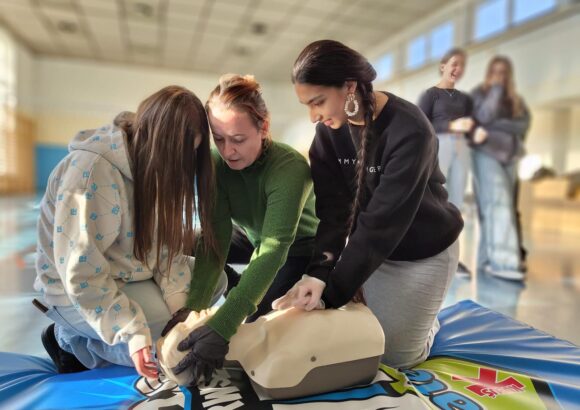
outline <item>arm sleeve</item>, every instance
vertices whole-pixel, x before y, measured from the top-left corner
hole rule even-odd
[[[421,95],[418,102],[418,106],[423,112],[430,122],[432,119],[433,99],[431,95],[426,91],[421,94]]]
[[[431,92],[425,91],[422,95],[419,101],[418,105],[432,125],[434,129],[437,133],[444,133],[449,132],[450,122],[444,119],[436,119],[433,112],[435,100]]]
[[[474,105],[473,99],[470,95],[466,94],[465,93],[466,99],[466,107],[465,116],[468,117],[473,117]]]
[[[331,273],[324,292],[323,297],[328,306],[340,307],[349,301],[368,278],[393,251],[397,247],[412,223],[422,199],[432,170],[433,158],[436,154],[435,137],[426,128],[402,135],[394,141],[395,145],[390,151],[378,184],[366,208],[359,213],[355,231],[350,235],[347,245],[334,269]]]
[[[466,106],[465,115],[463,116],[470,117],[474,120],[475,123],[477,121],[474,117],[473,113],[474,109],[474,104],[472,96],[468,94],[465,94],[466,98]],[[474,142],[473,141],[473,137],[475,130],[477,127],[477,125],[474,125],[471,131],[465,133],[465,137],[468,141],[470,143]]]
[[[511,134],[519,136],[523,138],[526,135],[530,125],[530,120],[531,120],[529,111],[526,105],[524,103],[522,115],[518,117],[510,118],[498,118],[493,121],[486,126],[486,129],[493,131],[500,131]]]
[[[267,203],[259,244],[255,249],[249,264],[244,272],[238,285],[230,291],[226,301],[209,321],[208,325],[228,341],[236,331],[238,327],[246,317],[256,311],[257,306],[265,294],[278,271],[286,261],[289,249],[295,238],[301,214],[312,187],[309,167],[305,161],[297,163],[294,158],[287,164],[278,164],[277,168],[268,176],[265,187],[266,191]]]
[[[334,149],[328,140],[328,136],[321,134],[324,132],[318,129],[309,153],[314,190],[316,199],[315,204],[316,214],[319,220],[316,234],[315,247],[312,259],[307,269],[308,275],[326,281],[344,248],[348,234],[348,221],[351,211],[351,206],[353,199],[353,195],[344,178]]]
[[[498,113],[503,92],[503,87],[500,85],[495,85],[490,88],[486,95],[479,89],[474,92],[474,98],[473,115],[475,120],[480,124],[485,126],[493,121],[498,117]]]
[[[117,187],[124,185],[119,171],[103,160],[95,163],[88,177],[87,188],[61,192],[55,213],[54,238],[55,254],[58,258],[57,267],[68,295],[74,306],[88,323],[105,342],[112,345],[124,342],[128,343],[130,354],[152,344],[150,332],[144,315],[140,306],[125,295],[117,286],[111,274],[111,260],[104,255],[107,249],[115,243],[121,229],[121,218],[127,202]]]
[[[176,311],[185,306],[188,292],[190,287],[191,277],[190,263],[189,261],[190,257],[180,254],[174,257],[170,267],[163,272],[154,271],[154,279],[160,288],[165,302],[168,307],[171,314],[175,313]],[[164,260],[167,261],[167,255]]]

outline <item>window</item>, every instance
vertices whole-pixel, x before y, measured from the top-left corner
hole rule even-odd
[[[407,49],[407,68],[413,69],[422,66],[426,61],[426,50],[427,42],[425,36],[419,36],[410,42]]]
[[[555,9],[557,1],[555,0],[513,0],[513,23],[518,24],[540,16],[549,12]]]
[[[383,81],[388,79],[393,76],[394,62],[393,53],[389,53],[384,55],[376,61],[375,66],[377,73],[377,81]]]
[[[475,20],[474,39],[479,40],[488,38],[498,34],[506,30],[508,26],[508,0],[489,0],[482,3],[476,8],[475,15]],[[532,2],[534,1],[528,0],[526,0]]]
[[[14,109],[16,92],[15,91],[15,73],[14,48],[11,40],[4,32],[0,31],[0,177],[14,173],[14,148],[16,141],[14,131]]]
[[[407,55],[406,68],[411,69],[418,68],[427,63],[433,60],[437,60],[445,54],[454,44],[454,24],[450,21],[435,27],[429,34],[418,36],[409,43],[407,49]]]
[[[448,22],[441,25],[432,30],[430,37],[430,58],[433,60],[439,60],[447,51],[453,47],[454,41],[454,27],[452,22]]]

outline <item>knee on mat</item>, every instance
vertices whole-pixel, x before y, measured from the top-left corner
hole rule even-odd
[[[382,357],[381,362],[386,365],[393,368],[398,369],[408,369],[413,367],[423,362],[427,359],[429,352],[423,348],[415,351],[392,351],[387,348]]]

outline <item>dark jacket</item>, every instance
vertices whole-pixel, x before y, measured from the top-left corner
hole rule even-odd
[[[517,117],[513,117],[510,108],[502,103],[504,95],[504,88],[500,85],[493,85],[486,94],[481,85],[472,91],[473,105],[473,119],[488,132],[488,138],[481,144],[473,144],[472,148],[479,150],[493,157],[502,164],[509,164],[516,160],[524,154],[524,147],[523,142],[530,125],[530,116],[528,108],[522,100],[523,108],[523,112],[521,116]]]
[[[339,307],[347,303],[366,280],[385,260],[416,260],[434,256],[449,247],[457,238],[464,225],[460,213],[450,202],[444,187],[445,179],[438,166],[437,141],[432,126],[418,107],[388,92],[389,100],[374,122],[372,142],[369,147],[365,188],[367,200],[361,205],[354,229],[349,237],[347,223],[356,189],[355,177],[356,157],[360,128],[346,125],[335,130],[318,123],[315,137],[309,152],[316,199],[316,213],[320,220],[316,236],[315,254],[306,273],[327,282],[323,297],[328,306]]]

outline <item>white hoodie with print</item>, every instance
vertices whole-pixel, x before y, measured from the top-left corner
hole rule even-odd
[[[145,265],[133,255],[133,181],[125,145],[124,132],[113,123],[94,130],[82,131],[70,142],[68,154],[51,173],[42,203],[38,226],[38,238],[35,289],[43,293],[46,303],[58,306],[73,305],[107,344],[128,343],[130,354],[152,344],[150,331],[141,307],[123,293],[122,286],[128,282],[147,280],[153,278],[160,288],[171,314],[184,306],[191,281],[190,257],[180,255],[174,259],[168,271],[165,256],[160,262],[161,272],[154,269],[156,257],[151,256]]]

